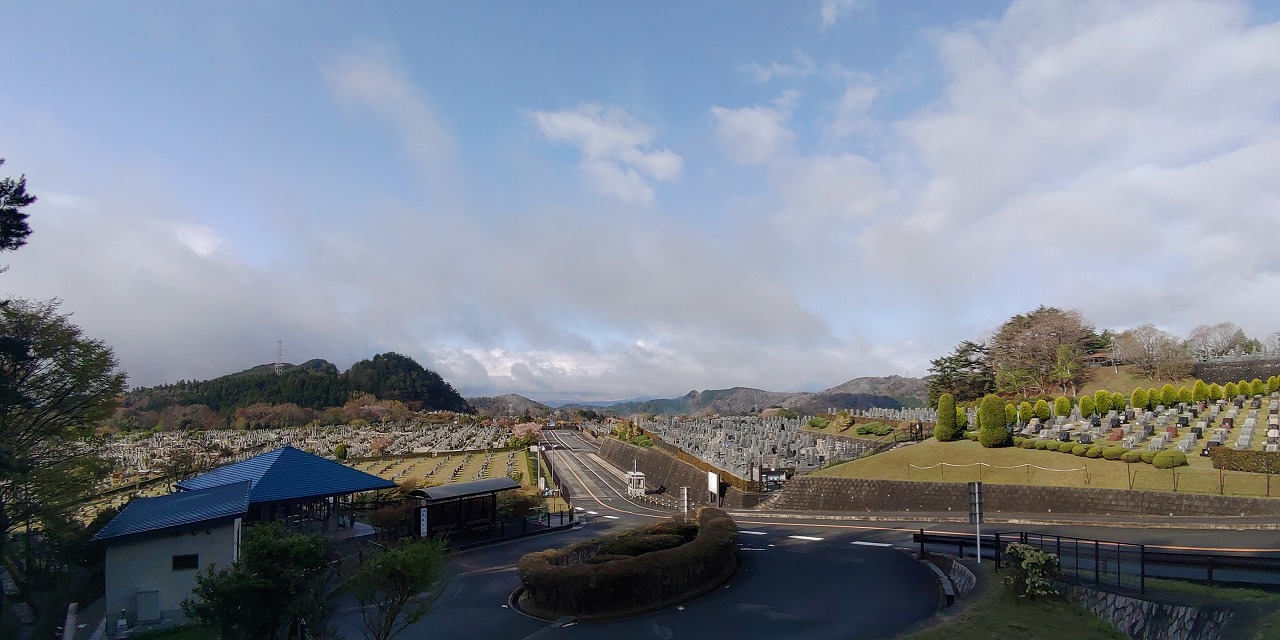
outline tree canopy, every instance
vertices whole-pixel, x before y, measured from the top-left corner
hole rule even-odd
[[[988,351],[989,362],[994,370],[997,389],[1003,392],[1015,392],[1023,396],[1048,394],[1056,390],[1063,393],[1072,392],[1086,377],[1084,362],[1093,344],[1097,342],[1097,334],[1079,311],[1042,306],[1031,312],[1014,316],[1004,323],[993,338]]]
[[[957,402],[966,402],[976,400],[995,390],[995,380],[987,359],[987,346],[968,340],[961,342],[950,354],[931,361],[928,385],[930,406],[936,406],[942,393],[951,393]]]
[[[15,180],[8,177],[0,178],[0,251],[16,249],[24,245],[31,232],[27,220],[27,214],[22,210],[36,201],[36,197],[26,192],[26,179],[24,175]],[[0,167],[6,161],[0,157]]]

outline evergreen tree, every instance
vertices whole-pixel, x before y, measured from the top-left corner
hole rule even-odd
[[[1104,415],[1112,409],[1111,396],[1110,392],[1103,390],[1097,390],[1094,395],[1094,404],[1095,410],[1100,415]]]
[[[1080,413],[1082,418],[1086,419],[1090,418],[1094,415],[1096,410],[1094,396],[1086,395],[1079,398],[1079,403]]]
[[[1209,393],[1209,400],[1216,402],[1224,397],[1223,388],[1217,383],[1210,384],[1208,389]]]
[[[979,408],[979,441],[983,447],[996,447],[1008,444],[1010,437],[1006,428],[1006,414],[1003,399],[993,394],[989,394],[983,398]]]
[[[957,411],[953,394],[943,392],[938,398],[938,421],[935,427],[935,438],[940,441],[948,441],[956,439],[959,435],[956,418]]]
[[[1146,390],[1140,387],[1133,390],[1131,396],[1130,403],[1135,409],[1139,408],[1144,409],[1148,408],[1148,398]]]
[[[1070,399],[1065,396],[1060,396],[1055,400],[1054,407],[1054,411],[1055,415],[1065,417],[1070,415],[1072,405]]]
[[[1227,382],[1224,388],[1224,398],[1229,399],[1233,399],[1239,395],[1239,392],[1236,383],[1232,382]]]
[[[1162,404],[1167,407],[1173,407],[1179,402],[1178,390],[1170,383],[1166,383],[1161,389],[1161,394]]]
[[[1037,400],[1034,406],[1034,413],[1043,423],[1051,418],[1051,409],[1047,400],[1042,398]]]

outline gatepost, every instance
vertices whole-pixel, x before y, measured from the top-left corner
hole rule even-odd
[[[982,495],[982,482],[973,482],[969,483],[970,505],[969,522],[975,525],[975,536],[977,560],[980,565],[982,552],[981,543],[981,524],[983,516]]]

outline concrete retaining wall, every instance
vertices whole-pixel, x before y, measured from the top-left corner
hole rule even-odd
[[[1280,516],[1280,500],[1209,495],[1085,488],[984,484],[984,509],[987,514],[1074,514],[1152,516]],[[760,509],[773,510],[848,512],[953,512],[960,516],[968,513],[967,485],[962,483],[922,482],[798,476],[781,492],[761,505]]]
[[[1138,640],[1218,640],[1224,638],[1224,629],[1234,615],[1230,610],[1208,607],[1194,607],[1153,602],[1133,597],[1104,592],[1081,586],[1064,586],[1059,589],[1067,599],[1080,603],[1087,609],[1129,637]]]
[[[600,457],[622,469],[629,470],[634,466],[646,475],[646,483],[649,488],[665,487],[668,495],[678,498],[681,485],[690,487],[690,500],[697,504],[705,504],[708,497],[706,472],[675,458],[656,447],[639,447],[625,443],[615,438],[601,438]],[[724,491],[722,507],[738,509],[757,507],[768,494],[746,493],[728,486]]]

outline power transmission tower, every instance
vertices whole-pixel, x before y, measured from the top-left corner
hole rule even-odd
[[[278,339],[275,354],[275,361],[273,364],[273,370],[276,375],[280,375],[283,370],[283,341]]]

